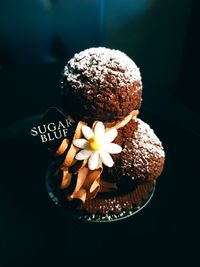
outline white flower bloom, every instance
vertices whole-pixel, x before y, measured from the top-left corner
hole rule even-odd
[[[82,126],[82,130],[83,136],[86,138],[79,139],[75,139],[73,142],[74,145],[82,150],[78,152],[75,158],[75,159],[79,160],[83,160],[87,159],[88,161],[88,167],[90,170],[94,170],[98,168],[98,167],[101,162],[107,166],[112,167],[114,163],[112,158],[109,154],[116,154],[121,152],[122,150],[121,146],[117,144],[112,143],[112,141],[116,138],[117,134],[117,130],[116,129],[112,129],[106,132],[105,133],[105,128],[102,122],[97,122],[96,127],[95,125],[94,132],[90,127],[86,126]]]

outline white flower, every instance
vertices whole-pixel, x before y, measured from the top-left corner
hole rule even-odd
[[[112,158],[109,154],[116,154],[121,152],[122,150],[121,146],[117,144],[112,143],[112,141],[116,138],[117,134],[117,130],[113,128],[105,133],[105,128],[102,122],[97,122],[94,131],[89,127],[87,126],[82,126],[82,132],[85,139],[75,139],[73,142],[74,145],[82,150],[78,152],[75,158],[75,159],[79,160],[83,160],[88,159],[88,167],[90,170],[94,170],[98,168],[98,167],[101,162],[107,166],[112,167],[114,163]]]

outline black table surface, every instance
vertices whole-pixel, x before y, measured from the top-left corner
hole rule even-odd
[[[60,208],[56,207],[49,197],[45,187],[45,175],[49,160],[47,151],[30,137],[30,129],[39,118],[38,114],[18,122],[10,126],[6,130],[2,131],[0,136],[1,148],[0,211],[0,266],[68,266],[71,261],[75,266],[79,264],[87,265],[108,264],[123,266],[130,264],[134,266],[156,265],[161,266],[184,263],[188,260],[191,267],[195,254],[195,241],[198,227],[197,220],[199,208],[197,204],[199,197],[198,191],[199,171],[199,136],[191,131],[185,126],[169,121],[149,112],[141,111],[140,118],[149,123],[162,141],[166,154],[166,161],[164,171],[157,182],[155,193],[150,203],[139,213],[128,219],[117,222],[107,223],[88,223],[79,221],[68,216]]]

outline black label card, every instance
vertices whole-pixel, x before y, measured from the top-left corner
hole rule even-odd
[[[64,115],[60,110],[55,107],[50,107],[52,108],[48,109],[38,124],[33,127],[32,128],[30,132],[33,137],[36,138],[41,143],[47,147],[47,149],[54,153],[55,153],[64,138],[71,140],[74,134],[76,128],[76,124],[74,120],[69,116]]]

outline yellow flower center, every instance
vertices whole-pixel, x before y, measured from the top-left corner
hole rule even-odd
[[[87,144],[87,148],[92,151],[95,152],[101,149],[101,143],[99,139],[94,135],[93,137],[88,140]]]

